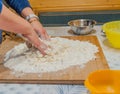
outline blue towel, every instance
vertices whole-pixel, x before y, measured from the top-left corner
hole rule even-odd
[[[2,31],[0,29],[0,45],[2,42]]]

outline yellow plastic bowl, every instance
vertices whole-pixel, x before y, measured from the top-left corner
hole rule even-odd
[[[104,31],[106,35],[108,40],[112,46],[112,47],[116,48],[120,48],[120,21],[111,21],[113,22],[108,22],[103,25],[103,31]]]
[[[91,73],[85,81],[84,83],[86,87],[87,87],[90,92],[90,94],[120,94],[120,70],[98,70],[100,71],[96,71],[92,73]]]

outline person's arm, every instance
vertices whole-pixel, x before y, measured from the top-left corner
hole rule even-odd
[[[37,33],[40,37],[41,39],[50,40],[50,39],[46,31],[42,25],[36,17],[34,17],[30,19],[29,22]],[[34,13],[30,7],[27,7],[23,9],[21,13],[21,14],[25,19],[28,15],[33,14],[34,14]]]
[[[34,44],[34,46],[40,50],[43,55],[45,55],[45,54],[44,50],[48,47],[41,41],[40,41],[36,33],[29,23],[25,20],[19,16],[12,12],[6,7],[3,5],[2,8],[2,10],[0,14],[0,29],[11,32],[17,33],[21,33],[23,35]]]
[[[34,13],[28,1],[29,0],[6,0],[7,3],[19,14],[23,17],[25,18],[29,15],[34,14]],[[42,25],[37,18],[34,17],[29,20],[29,21],[31,24],[34,30],[40,35],[41,39],[44,39],[49,40],[49,37],[46,31]]]

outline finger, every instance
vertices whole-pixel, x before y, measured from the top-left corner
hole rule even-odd
[[[45,50],[43,49],[45,48],[43,48],[41,46],[37,47],[37,48],[41,53],[44,57],[46,54]]]
[[[44,29],[41,33],[41,35],[39,31],[39,36],[40,34],[41,39],[46,40],[50,40],[50,38],[46,31]]]
[[[33,33],[34,34],[28,35],[24,35],[27,39],[28,37],[28,41],[29,39],[31,43],[44,55],[46,55],[45,50],[47,49],[47,45],[42,42],[38,37],[37,35]]]
[[[50,41],[50,37],[46,32],[45,36],[46,40]]]
[[[41,35],[40,37],[43,41],[44,40],[50,41],[50,37],[46,34],[45,35]]]

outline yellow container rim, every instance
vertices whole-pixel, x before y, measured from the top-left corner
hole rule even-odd
[[[110,29],[106,27],[109,25],[118,24],[120,24],[120,20],[116,21],[112,21],[104,23],[102,27],[103,32],[107,31],[108,30]]]
[[[91,85],[89,81],[91,80],[89,79],[91,75],[97,74],[97,73],[101,72],[105,73],[103,72],[119,72],[120,74],[120,70],[111,70],[107,69],[105,70],[98,70],[93,72],[89,74],[87,78],[84,82],[85,87],[87,87],[90,92],[94,94],[113,94],[113,92],[110,92],[106,91],[108,92],[104,91],[98,91],[97,87],[96,89],[93,85]],[[119,93],[119,94],[120,94],[120,91]],[[118,94],[118,93],[117,93],[117,94]]]

